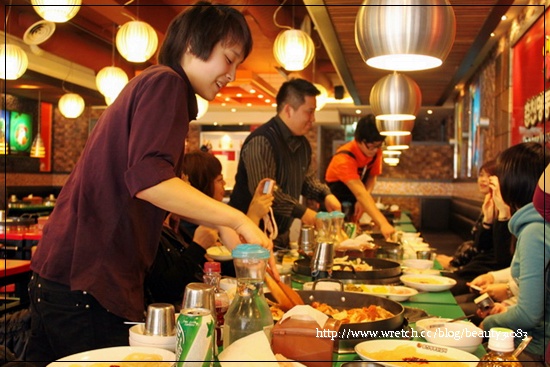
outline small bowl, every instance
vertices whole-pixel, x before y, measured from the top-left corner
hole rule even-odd
[[[176,335],[165,336],[155,335],[145,335],[145,329],[144,324],[136,324],[129,329],[129,345],[132,346],[153,347],[165,349],[170,351],[175,352],[176,342]]]
[[[408,259],[403,261],[403,265],[406,267],[414,269],[418,269],[422,270],[434,268],[433,267],[434,262],[432,260],[416,259]]]
[[[471,353],[475,352],[483,340],[483,330],[479,328],[470,322],[456,322],[452,323],[445,322],[441,323],[435,323],[427,326],[424,337],[430,343],[456,348]]]

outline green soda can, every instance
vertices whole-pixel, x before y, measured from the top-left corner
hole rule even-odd
[[[201,308],[189,308],[182,309],[176,323],[176,350],[177,367],[204,367],[211,366],[213,362],[213,353],[215,329],[215,321],[209,309]]]

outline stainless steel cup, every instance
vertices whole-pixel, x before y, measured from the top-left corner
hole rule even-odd
[[[430,248],[422,250],[416,250],[417,258],[418,259],[435,260],[436,256],[436,249],[434,248]]]
[[[280,278],[281,282],[290,286],[292,286],[292,281],[291,274],[280,274]]]
[[[213,317],[215,317],[215,291],[214,286],[203,283],[197,282],[187,284],[185,289],[184,294],[182,305],[182,309],[191,308],[203,308],[210,309],[212,313]]]
[[[322,242],[317,245],[314,255],[312,259],[311,266],[312,271],[322,271],[324,272],[332,270],[334,258],[334,244],[331,242]]]
[[[148,306],[145,327],[145,335],[171,336],[175,334],[175,310],[173,304],[161,303],[155,303]]]
[[[396,261],[400,263],[403,261],[404,254],[404,250],[402,246],[398,245],[399,246],[394,246],[385,249],[387,257],[390,260]]]
[[[305,254],[313,255],[315,248],[315,235],[313,226],[305,225],[301,227],[299,242],[299,251]]]

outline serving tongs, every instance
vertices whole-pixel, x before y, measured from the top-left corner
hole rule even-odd
[[[273,270],[267,267],[267,274],[265,279],[267,287],[269,288],[273,297],[281,309],[281,310],[285,312],[297,305],[303,305],[304,303],[301,297],[296,291],[286,284],[282,282],[274,276]]]

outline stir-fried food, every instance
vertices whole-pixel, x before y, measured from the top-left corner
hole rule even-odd
[[[338,310],[330,306],[325,303],[313,302],[311,306],[324,313],[343,323],[363,323],[387,319],[393,317],[394,314],[379,306],[371,305],[367,307]]]
[[[369,271],[373,270],[373,267],[360,258],[351,259],[347,256],[342,257],[338,257],[334,258],[333,265],[333,270],[354,271],[352,270],[359,271]]]

